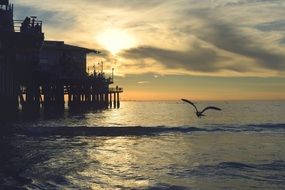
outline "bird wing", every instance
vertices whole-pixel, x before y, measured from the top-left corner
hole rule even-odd
[[[209,106],[205,108],[200,112],[202,113],[209,109],[217,110],[221,111],[223,109],[216,107],[213,106]]]
[[[198,112],[197,108],[194,103],[186,99],[181,99],[181,100],[186,102],[190,104],[194,107],[197,112]]]

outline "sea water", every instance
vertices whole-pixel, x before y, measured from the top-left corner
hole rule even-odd
[[[0,135],[0,189],[144,189],[255,189],[274,190],[285,189],[285,101],[231,101],[197,102],[197,108],[201,109],[208,105],[220,107],[223,111],[208,110],[203,118],[197,118],[191,105],[181,101],[156,101],[146,102],[126,101],[121,103],[120,109],[71,111],[67,110],[60,114],[46,114],[36,119],[20,120],[3,124],[2,128],[19,129],[12,133]]]

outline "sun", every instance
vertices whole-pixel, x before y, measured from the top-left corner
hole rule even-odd
[[[116,54],[122,50],[124,49],[128,49],[135,46],[135,41],[131,34],[130,35],[127,31],[118,29],[108,29],[99,34],[96,38],[97,42],[103,46],[103,47],[109,51],[114,54]]]

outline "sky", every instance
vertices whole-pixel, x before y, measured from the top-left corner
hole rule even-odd
[[[10,0],[14,5],[14,17],[21,20],[27,16],[35,15],[42,21],[46,40],[59,40],[69,44],[95,49],[102,52],[100,56],[89,55],[88,64],[91,67],[98,62],[103,61],[106,75],[110,75],[113,67],[115,71],[115,85],[125,88],[121,98],[125,100],[178,100],[182,98],[197,100],[285,100],[285,0],[279,0],[127,0]]]

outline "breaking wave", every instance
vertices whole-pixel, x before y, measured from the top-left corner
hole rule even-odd
[[[179,127],[156,126],[154,127],[134,126],[120,127],[100,127],[78,126],[73,126],[41,127],[42,126],[34,127],[17,127],[13,132],[21,135],[34,136],[51,136],[55,135],[66,136],[137,136],[154,135],[158,135],[166,133],[185,133],[204,132],[208,133],[219,132],[230,132],[234,133],[239,132],[285,132],[285,124],[266,124],[258,125],[252,124],[254,125],[234,126],[224,126],[220,125],[200,127],[183,126]]]

